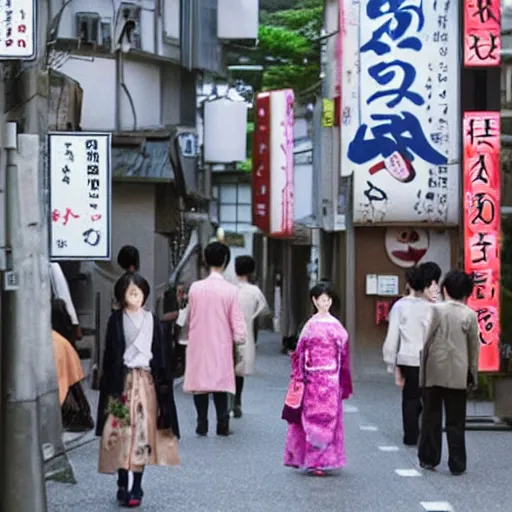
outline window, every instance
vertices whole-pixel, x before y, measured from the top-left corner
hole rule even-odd
[[[219,222],[222,228],[227,232],[241,233],[250,229],[252,225],[252,192],[250,184],[242,183],[238,184],[221,184],[213,187],[213,197],[218,200],[219,208]]]
[[[99,43],[99,24],[100,18],[97,13],[78,13],[76,16],[76,36],[82,44],[90,44],[95,45]]]

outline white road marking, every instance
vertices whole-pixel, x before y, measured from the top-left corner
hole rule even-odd
[[[395,452],[399,451],[399,447],[397,446],[379,446],[378,449],[383,452]]]
[[[418,471],[414,469],[396,469],[395,472],[398,475],[402,477],[420,477],[421,473]]]
[[[421,502],[421,506],[423,507],[423,510],[430,512],[453,512],[453,508],[450,504],[449,502]]]
[[[378,431],[378,428],[376,426],[370,425],[361,425],[360,428],[360,430],[365,431],[374,432]]]
[[[359,410],[356,406],[350,405],[349,406],[348,404],[343,406],[343,411],[346,413],[355,413],[359,412]]]

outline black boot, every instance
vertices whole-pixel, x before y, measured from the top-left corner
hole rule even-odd
[[[128,483],[128,471],[121,469],[118,472],[118,478],[117,482],[118,486],[117,497],[116,495],[117,500],[120,505],[124,505],[129,498]]]
[[[219,436],[226,437],[230,435],[231,435],[231,433],[229,429],[229,419],[224,419],[226,420],[222,420],[217,423],[217,435]]]
[[[209,427],[208,424],[208,420],[198,420],[197,423],[196,434],[199,436],[204,437],[208,435],[208,431]]]

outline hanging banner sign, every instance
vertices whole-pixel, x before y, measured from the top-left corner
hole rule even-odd
[[[102,133],[61,132],[49,134],[50,216],[50,259],[55,261],[60,260],[111,260],[111,135]]]
[[[35,0],[0,0],[0,61],[5,60],[34,60],[36,57],[36,5]]]
[[[460,67],[459,34],[459,2],[427,2],[416,0],[394,2],[371,0],[364,2],[340,0],[341,18],[341,42],[338,48],[338,60],[341,64],[341,174],[347,176],[353,175],[353,220],[356,225],[417,223],[434,225],[457,226],[459,221],[460,171],[460,150],[459,71]]]
[[[259,94],[256,99],[256,111],[257,119],[254,136],[253,159],[253,224],[258,227],[266,234],[276,237],[292,237],[294,228],[294,200],[293,196],[294,176],[294,94],[292,90],[271,91]]]
[[[500,320],[499,316],[500,286],[500,196],[501,189],[500,162],[500,112],[465,112],[464,117],[464,240],[465,266],[466,272],[474,274],[475,291],[467,304],[476,312],[480,329],[481,348],[480,352],[479,371],[496,372],[500,370]]]
[[[500,0],[465,0],[464,5],[464,65],[467,67],[493,67],[500,66],[501,62],[501,4]]]
[[[256,101],[256,112],[257,120],[254,133],[253,152],[253,224],[267,234],[270,232],[270,93],[262,93],[257,96]]]

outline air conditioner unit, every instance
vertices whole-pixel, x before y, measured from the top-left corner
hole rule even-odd
[[[112,48],[112,23],[110,19],[102,19],[100,25],[100,43],[103,49],[110,51]]]
[[[81,12],[76,14],[76,36],[81,44],[97,45],[99,42],[99,25],[100,17],[98,13]]]
[[[140,26],[140,17],[141,9],[139,6],[132,4],[122,3],[118,11],[116,21],[116,25],[114,33],[114,49],[126,53],[130,51],[130,49],[141,49]]]

